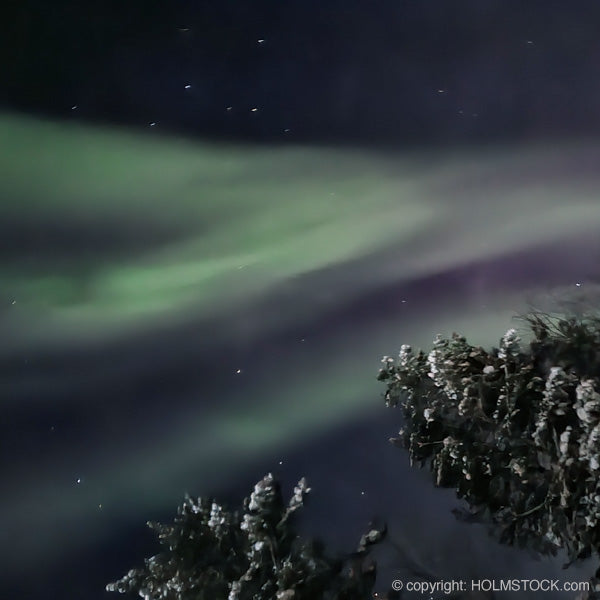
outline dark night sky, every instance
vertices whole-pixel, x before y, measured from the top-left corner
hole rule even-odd
[[[351,549],[374,514],[388,518],[393,538],[441,577],[565,577],[558,560],[533,564],[529,556],[494,546],[481,531],[454,523],[452,494],[433,489],[426,474],[409,470],[406,457],[386,442],[399,429],[399,414],[385,410],[375,378],[381,356],[396,353],[403,342],[427,348],[436,333],[464,332],[475,344],[496,345],[516,311],[532,298],[543,302],[596,288],[599,278],[600,5],[596,2],[539,0],[400,1],[40,2],[10,2],[0,38],[0,338],[0,464],[4,483],[0,510],[2,598],[107,600],[104,586],[157,550],[145,520],[170,520],[184,493],[217,496],[235,505],[268,470],[281,476],[286,492],[305,474],[315,492],[302,525],[336,548]],[[389,550],[381,556],[381,587],[385,589],[402,560]]]
[[[567,9],[560,1],[475,0],[456,2],[324,2],[316,1],[256,2],[109,2],[73,3],[18,2],[14,7],[3,34],[4,81],[0,99],[6,107],[64,118],[126,123],[139,127],[151,122],[192,135],[269,140],[283,140],[285,128],[296,140],[402,144],[472,141],[595,132],[599,125],[600,86],[596,74],[600,53],[597,31],[600,8],[595,2],[572,2]]]

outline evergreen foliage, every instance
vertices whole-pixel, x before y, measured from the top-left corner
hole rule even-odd
[[[302,540],[294,530],[292,520],[310,490],[304,478],[299,481],[287,506],[284,503],[278,482],[269,474],[257,483],[250,497],[245,499],[242,511],[230,512],[212,500],[200,498],[196,501],[188,496],[178,510],[173,524],[147,523],[157,533],[164,552],[145,560],[144,568],[130,570],[123,578],[106,586],[107,591],[124,593],[134,592],[146,600],[362,600],[371,599],[375,576],[375,564],[368,560],[369,548],[384,538],[385,529],[373,529],[361,538],[357,551],[347,557],[339,559],[327,556],[320,542]]]
[[[429,353],[415,352],[407,345],[402,345],[398,358],[385,357],[377,379],[386,384],[385,401],[388,406],[402,406],[405,426],[391,442],[408,450],[412,465],[429,466],[437,486],[454,487],[458,496],[468,502],[469,510],[457,512],[457,517],[489,524],[501,542],[553,554],[563,548],[568,554],[570,563],[599,553],[600,537],[600,318],[594,315],[560,316],[534,311],[521,318],[532,336],[528,349],[524,350],[516,329],[509,329],[501,339],[499,347],[489,351],[470,345],[463,336],[454,333],[450,340],[437,336]],[[592,582],[592,590],[600,583],[598,571]],[[584,597],[600,597],[591,592]]]

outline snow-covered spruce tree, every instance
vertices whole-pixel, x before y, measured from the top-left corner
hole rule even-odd
[[[179,508],[173,524],[147,523],[157,533],[164,552],[145,560],[144,568],[130,570],[122,579],[107,585],[107,591],[132,592],[147,600],[366,600],[371,598],[375,577],[375,564],[368,558],[370,547],[384,538],[385,530],[380,528],[371,530],[361,538],[357,551],[342,559],[327,557],[320,542],[301,540],[292,526],[292,518],[302,505],[309,490],[303,477],[299,482],[287,507],[284,503],[278,482],[269,474],[257,483],[250,497],[244,500],[243,511],[230,512],[212,500],[200,498],[196,501],[188,496]]]
[[[455,333],[448,340],[437,336],[430,353],[414,352],[404,344],[397,359],[385,357],[377,379],[386,383],[385,401],[388,406],[402,406],[405,426],[391,442],[409,450],[411,465],[429,465],[437,486],[456,488],[457,495],[468,503],[469,511],[456,511],[457,517],[489,524],[501,542],[553,554],[559,549],[567,550],[570,563],[600,553],[600,319],[597,315],[559,316],[537,312],[521,317],[533,335],[528,350],[522,350],[516,329],[509,329],[500,340],[500,347],[489,351],[469,345],[465,338]],[[599,598],[600,568],[585,598]]]

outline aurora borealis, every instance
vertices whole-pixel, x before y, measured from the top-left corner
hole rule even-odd
[[[270,148],[234,147],[62,125],[4,116],[0,124],[3,139],[18,140],[2,168],[4,194],[15,200],[4,209],[7,244],[23,230],[25,249],[5,263],[1,283],[26,317],[29,308],[38,309],[66,335],[95,326],[103,330],[132,325],[146,318],[172,319],[182,312],[214,316],[215,304],[225,310],[241,301],[245,304],[284,282],[375,255],[384,257],[379,266],[367,265],[368,275],[377,285],[399,280],[388,271],[390,261],[406,280],[462,265],[501,256],[509,243],[513,252],[573,234],[593,233],[597,223],[595,158],[598,151],[593,145],[564,142],[513,149],[483,150],[477,160],[464,150],[445,155],[372,153],[303,147]],[[48,269],[43,251],[48,247],[58,254]],[[564,195],[569,194],[569,210],[564,211]],[[430,243],[436,234],[444,244]]]
[[[260,469],[279,470],[299,459],[303,473],[283,473],[285,478],[324,476],[305,448],[322,448],[344,428],[378,420],[382,442],[396,431],[398,418],[383,409],[375,377],[379,356],[405,343],[426,347],[436,333],[459,330],[477,343],[492,345],[525,301],[556,286],[593,285],[600,244],[594,235],[600,224],[597,196],[600,180],[593,167],[599,149],[589,142],[540,143],[518,148],[381,153],[312,147],[234,146],[88,126],[73,126],[4,114],[0,121],[1,138],[10,140],[13,152],[0,163],[3,203],[2,339],[4,471],[10,482],[0,518],[15,545],[6,563],[15,576],[32,560],[49,570],[119,542],[124,522],[136,527],[155,515],[169,515],[186,489],[197,495],[232,488],[261,476]],[[407,470],[400,452],[381,460],[380,483],[390,493],[388,467]],[[346,465],[343,489],[362,485],[353,465]],[[375,506],[391,508],[374,490],[366,489]]]
[[[377,376],[381,356],[395,354],[403,343],[428,349],[435,335],[458,331],[474,344],[496,345],[515,314],[534,304],[550,308],[563,300],[597,302],[600,297],[600,85],[598,81],[600,6],[595,2],[484,0],[361,3],[350,0],[93,2],[23,0],[9,4],[2,26],[0,61],[0,455],[2,478],[0,588],[1,600],[109,600],[104,586],[158,550],[144,523],[170,520],[184,494],[213,496],[232,507],[270,470],[283,481],[284,495],[304,475],[313,491],[300,525],[340,551],[350,551],[374,514],[386,520],[397,547],[386,547],[378,559],[381,589],[386,589],[408,554],[440,577],[579,577],[578,570],[561,571],[559,558],[538,562],[490,542],[482,530],[456,522],[449,510],[457,504],[453,492],[433,489],[427,474],[409,469],[407,456],[387,442],[400,428],[400,412],[385,408]]]

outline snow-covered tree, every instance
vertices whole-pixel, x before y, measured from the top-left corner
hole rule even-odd
[[[469,510],[457,516],[491,525],[491,530],[502,542],[554,554],[561,548],[567,551],[570,563],[600,553],[600,317],[594,314],[560,316],[534,311],[523,317],[531,340],[526,350],[516,329],[510,329],[502,336],[499,347],[490,350],[470,345],[463,336],[454,333],[450,339],[436,337],[431,352],[415,351],[403,344],[397,359],[385,356],[377,379],[386,383],[385,401],[388,406],[401,406],[405,425],[391,442],[408,450],[411,464],[430,467],[437,486],[454,487],[458,496],[468,502]],[[586,598],[599,598],[600,569]]]
[[[193,499],[188,496],[178,510],[173,524],[147,523],[157,534],[164,551],[146,560],[143,568],[130,570],[123,578],[107,585],[107,591],[124,593],[133,592],[146,600],[350,600],[366,600],[371,598],[376,572],[374,563],[368,557],[371,546],[379,542],[385,535],[384,528],[374,528],[362,537],[356,551],[342,559],[327,556],[321,543],[302,539],[295,532],[292,521],[297,511],[301,508],[310,489],[303,478],[298,483],[289,502],[285,505],[278,482],[269,474],[257,483],[250,497],[245,499],[242,511],[230,512],[212,499]]]

